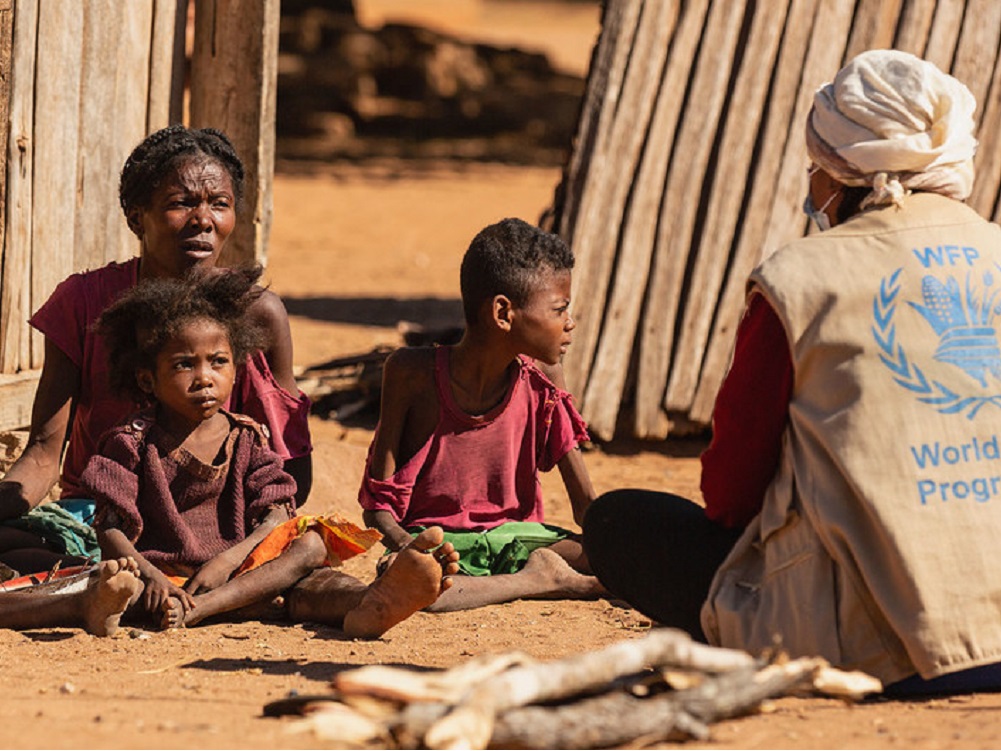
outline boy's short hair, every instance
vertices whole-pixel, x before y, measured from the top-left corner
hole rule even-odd
[[[574,265],[574,256],[565,242],[557,235],[546,232],[517,218],[508,218],[482,229],[472,241],[463,258],[460,273],[460,284],[464,313],[467,325],[476,324],[482,303],[498,295],[504,295],[517,305],[525,305],[538,283],[540,272],[545,270],[554,271],[571,270]]]

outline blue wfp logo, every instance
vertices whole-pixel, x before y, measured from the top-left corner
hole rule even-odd
[[[908,305],[921,315],[940,340],[933,359],[957,368],[969,377],[958,382],[949,379],[949,384],[928,377],[920,365],[910,360],[902,343],[898,342],[895,321],[899,301],[901,268],[881,280],[879,290],[873,300],[873,335],[880,352],[880,360],[891,372],[896,383],[914,394],[918,400],[945,414],[963,414],[971,420],[986,405],[1001,406],[1001,393],[987,393],[1001,376],[1001,352],[993,322],[1001,312],[1001,287],[995,289],[995,276],[988,271],[977,280],[967,271],[962,288],[954,275],[942,280],[930,275],[922,277],[922,303],[908,301]],[[919,255],[926,268],[929,263]],[[971,380],[982,387],[978,390]]]

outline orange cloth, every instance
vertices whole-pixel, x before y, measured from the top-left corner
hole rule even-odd
[[[234,576],[242,574],[278,557],[291,545],[294,540],[311,530],[316,531],[324,541],[328,554],[325,564],[333,567],[338,566],[344,561],[366,551],[383,537],[378,531],[371,529],[363,529],[351,522],[337,515],[320,516],[312,515],[301,515],[289,520],[274,529],[254,549],[235,572]]]

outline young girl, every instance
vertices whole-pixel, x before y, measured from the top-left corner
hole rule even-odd
[[[262,333],[246,311],[261,292],[255,284],[262,270],[252,269],[194,272],[181,279],[159,279],[138,285],[105,310],[95,325],[108,344],[111,388],[149,406],[105,434],[80,479],[89,496],[96,500],[98,537],[104,558],[135,558],[142,587],[137,605],[165,627],[195,625],[206,618],[254,604],[267,603],[325,564],[335,564],[371,546],[379,536],[340,519],[295,516],[295,483],[269,445],[265,429],[249,418],[223,410],[233,388],[237,365],[260,344]],[[355,614],[345,613],[344,626],[357,635],[367,635],[373,603],[359,597]],[[455,554],[442,547],[446,568]]]

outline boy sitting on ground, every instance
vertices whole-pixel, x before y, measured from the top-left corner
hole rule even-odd
[[[560,360],[570,343],[574,323],[569,311],[573,255],[562,239],[516,219],[506,219],[479,232],[464,256],[461,269],[461,290],[467,327],[461,342],[451,347],[401,349],[391,356],[385,365],[380,423],[371,446],[359,498],[367,525],[378,528],[391,555],[405,547],[423,529],[439,525],[460,555],[460,575],[427,610],[440,612],[465,609],[520,599],[584,599],[606,593],[590,571],[578,538],[567,530],[543,524],[543,498],[537,472],[559,466],[578,525],[594,494],[577,444],[587,438],[585,425],[562,385]],[[532,361],[544,362],[552,381]]]

